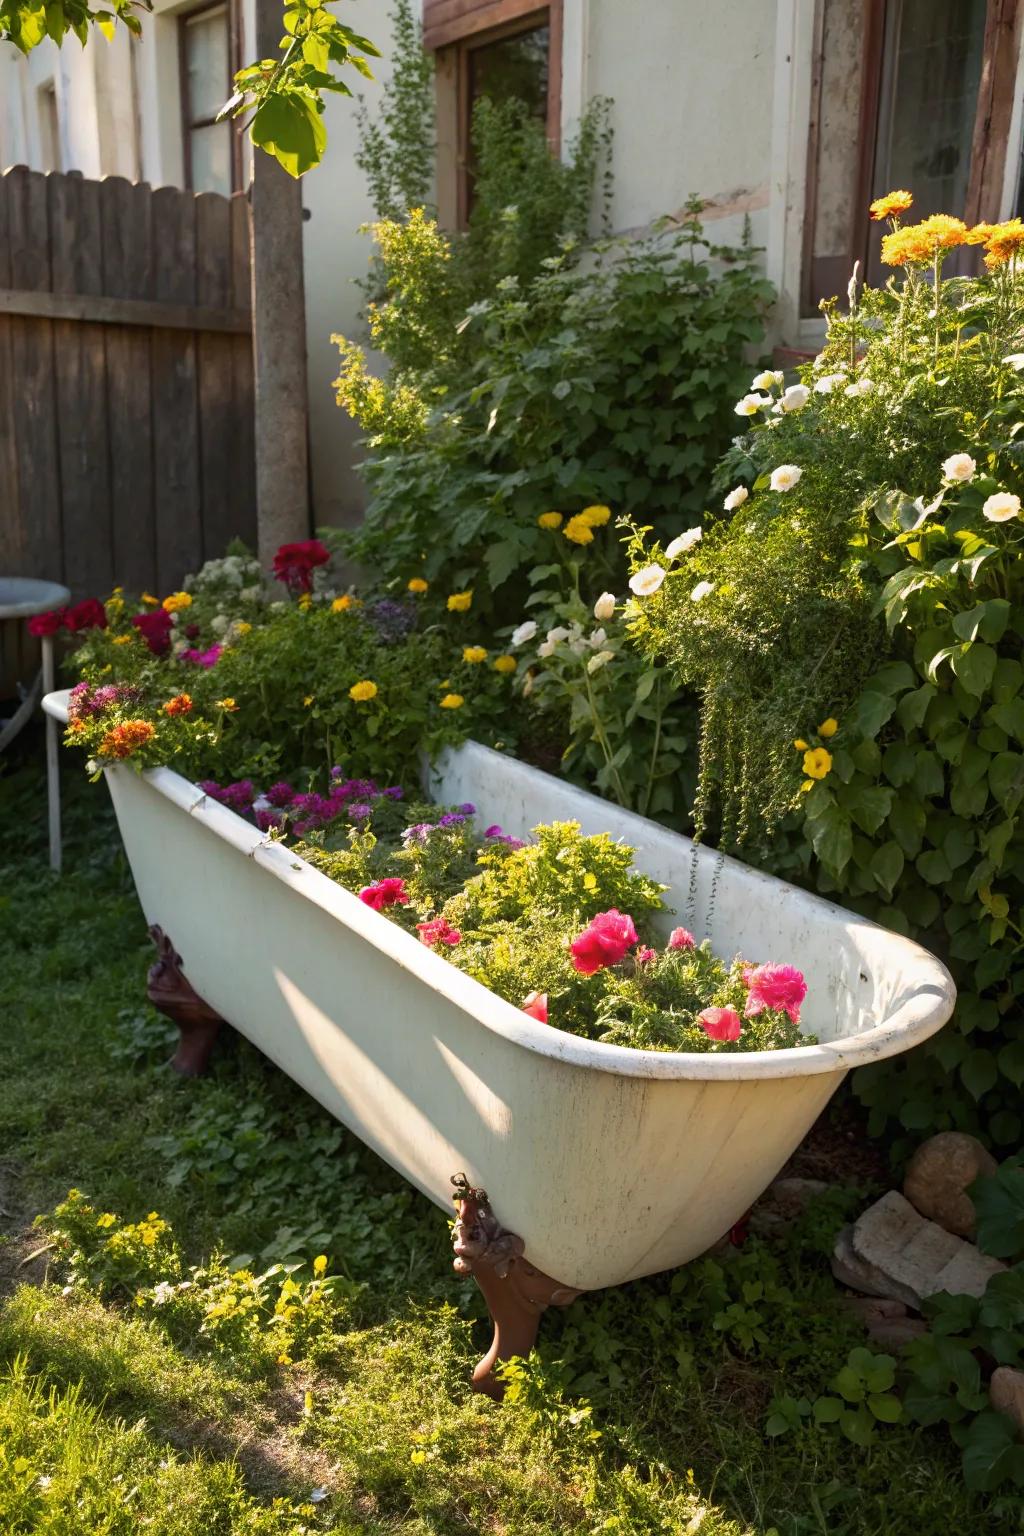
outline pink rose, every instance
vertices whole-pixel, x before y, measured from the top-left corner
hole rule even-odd
[[[632,918],[615,909],[594,916],[591,922],[571,944],[570,949],[575,969],[583,975],[592,975],[601,969],[619,963],[631,946],[637,942],[638,937]]]
[[[670,934],[667,948],[672,949],[690,949],[695,947],[695,941],[693,935],[683,927],[676,927]]]
[[[362,889],[358,893],[360,900],[378,912],[392,905],[399,904],[408,904],[409,900],[404,879],[390,876]]]
[[[718,1041],[736,1041],[740,1036],[742,1027],[740,1017],[734,1008],[728,1006],[724,1007],[709,1007],[697,1015],[697,1022],[703,1027],[709,1038]]]
[[[436,918],[416,925],[422,942],[430,947],[439,943],[454,947],[461,942],[461,932],[453,927],[442,917]]]
[[[743,978],[748,988],[748,998],[744,1012],[747,1017],[757,1016],[766,1008],[785,1012],[794,1024],[799,1023],[801,1005],[806,995],[807,987],[803,974],[793,966],[782,964],[765,964],[746,969]]]
[[[645,965],[651,963],[657,958],[656,951],[650,947],[644,947],[637,951],[635,958],[638,965]]]
[[[529,994],[522,1006],[522,1011],[539,1022],[548,1023],[548,994],[535,991]]]

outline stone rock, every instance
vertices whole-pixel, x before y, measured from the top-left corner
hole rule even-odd
[[[1024,1372],[1010,1367],[1000,1366],[993,1372],[989,1386],[989,1395],[991,1404],[994,1409],[1005,1414],[1015,1422],[1019,1433],[1024,1432]]]
[[[907,1316],[907,1307],[903,1302],[889,1298],[868,1296],[844,1297],[845,1309],[857,1316],[867,1326],[884,1319],[899,1319]]]
[[[1004,1264],[981,1254],[978,1249],[922,1217],[900,1193],[891,1190],[838,1235],[832,1259],[833,1273],[840,1282],[871,1296],[892,1298],[918,1310],[923,1298],[941,1291],[981,1296],[991,1276],[1006,1269]]]
[[[826,1181],[793,1176],[775,1180],[750,1212],[750,1229],[762,1235],[785,1231],[798,1219],[811,1200],[831,1187]]]
[[[907,1316],[899,1317],[879,1318],[869,1324],[867,1330],[871,1343],[886,1352],[899,1352],[915,1339],[923,1336],[929,1332],[928,1325],[923,1319]]]
[[[976,1230],[975,1211],[966,1188],[979,1176],[988,1176],[996,1172],[998,1163],[977,1138],[961,1132],[943,1132],[932,1137],[919,1147],[909,1163],[903,1185],[903,1193],[920,1214],[936,1222],[947,1231],[966,1239],[973,1239]]]

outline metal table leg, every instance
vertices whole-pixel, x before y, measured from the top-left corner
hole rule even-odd
[[[60,872],[62,864],[61,814],[60,797],[58,723],[52,716],[47,715],[45,728],[49,827],[49,855],[50,867],[56,872]],[[55,686],[54,648],[52,636],[46,635],[41,638],[43,689],[44,694],[53,693]]]

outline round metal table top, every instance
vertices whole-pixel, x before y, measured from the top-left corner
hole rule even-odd
[[[29,578],[7,577],[0,576],[0,619],[32,616],[53,609],[67,602],[71,594],[69,589],[59,583]]]

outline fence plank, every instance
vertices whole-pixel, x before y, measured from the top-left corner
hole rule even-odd
[[[248,310],[217,309],[93,295],[52,294],[0,287],[0,313],[55,319],[65,319],[147,327],[158,326],[177,329],[246,334],[251,332],[251,316]]]
[[[236,452],[229,488],[229,501],[232,531],[255,551],[257,543],[255,460],[253,340],[251,333],[232,340],[233,402],[233,430]],[[244,308],[251,313],[251,264],[250,205],[247,193],[238,193],[231,198],[231,241],[232,305],[237,309]]]
[[[15,431],[14,377],[13,373],[11,320],[0,315],[0,572],[11,574],[24,574],[23,528],[19,512],[19,481],[17,447]],[[9,191],[6,179],[0,177],[0,283],[10,283]]]
[[[75,593],[106,595],[114,581],[107,425],[104,331],[99,325],[60,320],[53,323],[64,558],[67,583]],[[57,292],[96,294],[102,292],[99,184],[79,176],[47,176],[53,290]]]
[[[203,558],[220,557],[233,534],[229,490],[236,445],[233,440],[233,368],[231,337],[204,332],[198,336],[199,435],[203,512]],[[224,308],[230,304],[232,280],[231,253],[231,208],[226,198],[212,192],[196,197],[196,248],[197,302],[204,307]]]
[[[14,382],[13,421],[18,467],[18,508],[21,530],[15,573],[60,580],[64,573],[57,418],[52,323],[12,317],[10,321],[11,374]],[[9,170],[4,178],[6,191],[10,282],[15,286],[33,291],[50,290],[49,236],[46,177],[21,166]]]
[[[117,581],[134,593],[153,588],[157,582],[151,413],[150,330],[131,326],[107,326],[104,332],[109,430],[110,484],[113,566]],[[114,177],[105,179],[100,187],[103,293],[116,299],[146,300],[152,285],[151,193],[149,186]]]
[[[202,553],[202,508],[198,436],[196,346],[194,335],[158,327],[152,334],[151,359],[155,521],[158,583],[162,594],[176,587],[188,571],[197,569]],[[177,304],[195,304],[196,281],[195,242],[195,200],[170,187],[154,190],[151,201],[154,262],[153,298]]]

